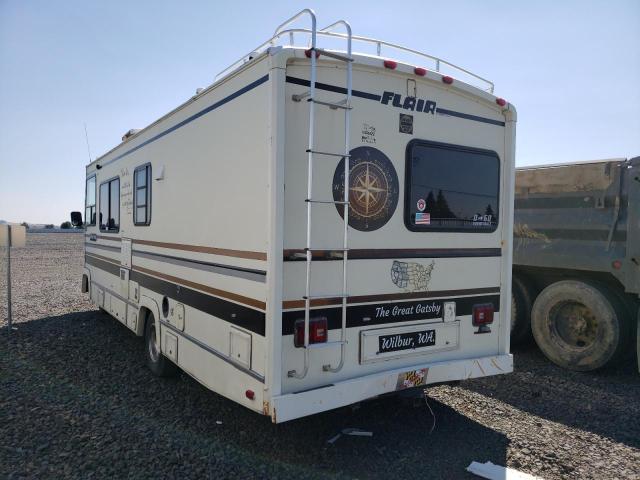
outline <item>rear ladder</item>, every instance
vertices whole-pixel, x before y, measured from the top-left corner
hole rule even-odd
[[[347,288],[348,238],[349,206],[350,127],[352,91],[352,32],[348,22],[340,20],[319,31],[327,32],[341,25],[346,29],[347,49],[347,56],[317,48],[316,40],[316,20],[314,11],[307,9],[283,23],[276,31],[276,35],[286,26],[305,14],[309,14],[312,23],[311,36],[311,47],[308,51],[311,61],[310,90],[301,95],[294,96],[294,100],[299,101],[306,97],[309,107],[309,128],[307,152],[307,195],[305,201],[307,205],[306,242],[305,252],[301,254],[306,260],[306,275],[304,300],[305,304],[304,329],[304,363],[302,369],[289,371],[287,376],[301,379],[307,376],[310,364],[310,349],[326,348],[340,345],[340,358],[337,365],[326,364],[322,366],[322,370],[328,372],[339,372],[344,365],[347,341],[346,336],[347,306],[348,293]],[[309,345],[310,308],[314,299],[341,297],[341,335],[338,341]],[[343,205],[343,243],[341,248],[325,249],[315,248],[312,243],[312,213],[314,204],[321,205]],[[313,172],[314,160],[316,156],[344,158],[344,195],[343,200],[318,199],[313,196]],[[316,105],[333,109],[344,109],[344,152],[328,152],[315,150],[315,109]],[[338,295],[313,295],[311,285],[311,272],[314,253],[331,252],[341,252],[342,260],[342,290]],[[346,96],[341,102],[326,102],[316,98],[317,56],[321,54],[346,63]]]

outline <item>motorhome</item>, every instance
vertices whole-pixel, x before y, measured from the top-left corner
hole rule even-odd
[[[315,13],[307,8],[278,27],[273,37],[224,71],[213,84],[144,129],[128,131],[122,143],[86,166],[85,257],[82,285],[94,303],[144,339],[148,366],[158,375],[170,375],[180,369],[210,389],[279,423],[398,391],[439,383],[511,372],[510,331],[512,216],[516,111],[511,104],[493,94],[493,83],[441,59],[380,40],[353,35],[345,20],[317,29]]]

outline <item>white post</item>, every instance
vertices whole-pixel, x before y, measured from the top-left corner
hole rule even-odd
[[[11,332],[12,328],[12,313],[11,290],[11,225],[8,225],[7,252],[7,310],[8,314],[7,325],[9,333]]]

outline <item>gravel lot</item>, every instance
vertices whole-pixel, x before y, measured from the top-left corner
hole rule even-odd
[[[515,350],[516,372],[510,375],[470,381],[458,385],[429,388],[429,401],[438,422],[430,435],[432,418],[427,407],[416,408],[391,398],[369,402],[354,410],[342,409],[278,425],[205,389],[185,374],[169,380],[155,378],[144,366],[142,342],[116,321],[98,311],[79,291],[82,262],[82,234],[28,234],[27,248],[13,251],[14,318],[18,328],[9,336],[6,328],[0,329],[0,478],[52,477],[205,477],[216,478],[243,477],[476,478],[463,470],[472,461],[491,461],[546,478],[640,478],[640,379],[633,360],[616,369],[588,375],[564,371],[552,365],[531,345]],[[373,431],[374,437],[343,436],[332,445],[326,441],[347,426]],[[1,318],[6,319],[4,257],[0,284]]]

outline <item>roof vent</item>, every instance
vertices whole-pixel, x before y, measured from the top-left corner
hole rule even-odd
[[[123,142],[127,140],[132,136],[136,134],[142,130],[140,129],[131,129],[125,133],[122,137],[122,140]]]
[[[200,87],[196,89],[196,95],[198,95],[205,89],[201,87]]]

